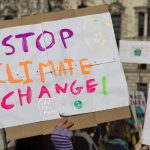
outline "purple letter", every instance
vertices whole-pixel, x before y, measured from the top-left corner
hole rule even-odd
[[[15,50],[14,46],[12,46],[12,45],[7,43],[7,41],[9,41],[11,37],[12,39],[12,35],[8,35],[10,36],[5,37],[2,42],[3,47],[4,46],[7,46],[11,48],[13,50],[10,52],[6,53],[6,55],[10,55],[14,54]]]
[[[40,34],[37,39],[36,42],[36,47],[41,51],[45,51],[47,49],[51,48],[55,43],[54,35],[50,32],[46,31],[44,31],[43,34]],[[40,40],[41,38],[44,34],[49,34],[51,36],[52,40],[50,44],[46,47],[46,49],[41,46]]]
[[[71,38],[73,36],[73,32],[69,29],[61,29],[60,32],[61,39],[65,48],[67,48],[66,44],[65,39]],[[67,32],[68,34],[68,36],[66,37],[64,37],[64,32]]]
[[[27,41],[27,37],[32,36],[35,34],[31,32],[27,32],[29,33],[19,34],[14,37],[17,38],[22,38],[22,44],[23,50],[24,52],[28,52],[29,51],[28,48]]]

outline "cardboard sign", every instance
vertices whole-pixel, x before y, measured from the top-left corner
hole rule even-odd
[[[136,41],[124,40],[120,40],[119,49],[120,57],[122,62],[129,63],[137,63],[141,64],[143,63],[150,64],[150,42],[148,41]]]
[[[135,102],[136,110],[137,120],[138,126],[142,127],[141,128],[141,130],[144,122],[145,113],[146,109],[146,102],[145,97],[143,92],[139,91],[135,91]]]
[[[142,137],[142,143],[148,145],[150,145],[150,135],[149,137],[150,133],[150,87],[149,89],[148,96],[147,105],[145,119],[143,132]]]
[[[135,126],[139,131],[141,137],[142,132],[142,129],[144,121],[145,114],[146,108],[146,102],[144,94],[142,91],[132,91],[128,92],[130,93],[130,103],[132,114],[132,124],[133,122]]]
[[[136,106],[135,99],[135,95],[134,91],[129,91],[130,98],[130,102],[131,116],[131,121],[138,130],[137,116],[136,113]]]
[[[129,117],[129,110],[128,108],[129,102],[126,82],[121,64],[119,60],[117,49],[110,16],[105,6],[101,7],[94,7],[75,11],[75,10],[44,14],[31,17],[26,17],[19,20],[11,21],[11,23],[14,27],[1,30],[2,35],[0,40],[4,44],[0,46],[6,48],[3,52],[1,59],[3,62],[1,66],[2,70],[0,73],[2,83],[1,98],[1,127],[5,127],[18,125],[47,120],[51,120],[60,118],[60,116],[70,116],[79,114],[83,114],[85,115],[71,117],[75,122],[75,129],[92,126],[101,122],[114,120]],[[56,121],[50,121],[48,122],[43,122],[11,128],[7,128],[6,132],[9,139],[13,139],[42,134],[47,134],[53,127]],[[3,22],[0,24],[4,27],[8,26],[8,22]],[[24,24],[33,24],[31,25],[15,27],[17,25],[22,25]],[[102,15],[98,13],[103,12]]]

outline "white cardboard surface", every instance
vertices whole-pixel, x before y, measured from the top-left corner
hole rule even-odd
[[[124,40],[120,40],[119,49],[120,56],[121,62],[128,63],[135,63],[144,64],[142,63],[150,64],[150,41],[136,41]]]
[[[3,49],[2,54],[0,57],[2,69],[0,75],[2,80],[6,82],[1,84],[0,95],[0,99],[6,98],[6,95],[12,91],[11,96],[6,99],[6,105],[14,105],[13,109],[4,109],[1,105],[0,110],[0,127],[9,127],[24,124],[60,118],[60,114],[67,116],[110,109],[120,107],[129,106],[129,100],[127,86],[122,66],[120,62],[114,34],[112,26],[110,14],[108,13],[104,13],[102,14],[92,15],[61,20],[59,21],[45,22],[41,24],[2,29],[1,30],[0,42],[4,38],[11,34],[13,35],[12,41],[8,39],[7,44],[11,44],[15,46],[16,52],[10,56],[6,56],[5,52],[10,50],[10,46],[4,47],[0,46],[0,49]],[[6,62],[10,65],[14,79],[20,79],[25,80],[26,77],[23,69],[18,66],[18,63],[26,60],[34,62],[28,66],[28,74],[33,81],[30,83],[9,83],[6,71]],[[55,41],[54,45],[50,48],[39,51],[35,45],[38,35],[43,32],[46,31],[50,32],[54,35]],[[25,33],[27,32],[33,32],[36,34],[27,40],[30,52],[23,52],[21,47],[22,41],[19,39],[14,38],[16,34]],[[50,44],[52,39],[49,34],[42,34],[40,41],[42,48],[46,47]],[[67,45],[65,49],[60,36],[60,29],[69,29],[73,31],[73,36],[68,38],[68,34],[64,32],[65,41]],[[53,64],[43,67],[43,74],[45,81],[41,82],[41,77],[39,69],[39,63],[47,64],[50,61],[52,61],[56,71],[56,77],[52,65]],[[89,71],[88,73],[83,75],[83,71],[81,67],[80,59],[84,59],[83,64],[87,65],[92,63],[92,67],[88,68],[84,68],[85,72]],[[73,59],[72,68],[69,68],[67,64],[63,62],[65,58],[69,58]],[[28,105],[26,98],[27,88],[30,89],[29,94],[31,97],[31,101]],[[56,91],[56,83],[65,91],[64,93]],[[20,100],[18,94],[19,90],[23,96],[23,103],[21,107]],[[62,76],[58,75],[60,72],[60,64],[64,66],[64,70],[61,70]],[[39,98],[41,87],[43,90],[43,96]],[[71,74],[69,69],[72,69],[73,73]]]

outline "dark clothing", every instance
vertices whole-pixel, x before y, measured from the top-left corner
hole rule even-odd
[[[110,140],[109,140],[107,144],[106,143],[106,147],[105,150],[129,150],[129,146],[127,142],[121,139],[116,139],[118,138]]]
[[[55,150],[73,150],[73,146],[72,144],[71,137],[73,136],[72,132],[67,129],[63,128],[55,128],[52,133],[51,136],[51,140],[55,148]]]
[[[116,144],[118,145],[110,144],[106,144],[106,146],[105,150],[127,150],[125,148],[120,145]]]
[[[17,140],[15,150],[55,150],[50,140],[50,135],[42,135],[40,136],[30,137],[22,139]]]

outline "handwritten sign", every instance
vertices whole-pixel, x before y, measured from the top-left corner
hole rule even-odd
[[[8,127],[13,126],[46,120],[50,120],[60,118],[61,115],[68,116],[110,109],[129,105],[129,100],[127,86],[123,70],[120,61],[114,35],[110,14],[108,13],[104,13],[61,20],[57,21],[45,22],[38,24],[14,27],[3,29],[0,30],[1,35],[0,38],[0,47],[1,51],[0,58],[0,81],[1,85],[0,92],[0,127]]]
[[[130,93],[130,103],[132,114],[132,122],[139,131],[141,137],[142,131],[142,129],[144,121],[145,114],[146,108],[146,103],[144,93],[141,91],[132,91],[128,92]]]
[[[136,113],[136,106],[137,102],[135,102],[135,95],[134,91],[130,91],[129,93],[130,97],[130,102],[131,116],[131,121],[138,130],[137,116]]]
[[[148,96],[147,105],[145,119],[143,132],[142,139],[142,143],[148,145],[150,145],[150,135],[149,137],[150,133],[150,90],[149,88]]]
[[[136,41],[124,40],[120,40],[119,52],[120,54],[121,61],[127,63],[137,63],[141,64],[143,63],[150,64],[150,42],[148,41]]]

